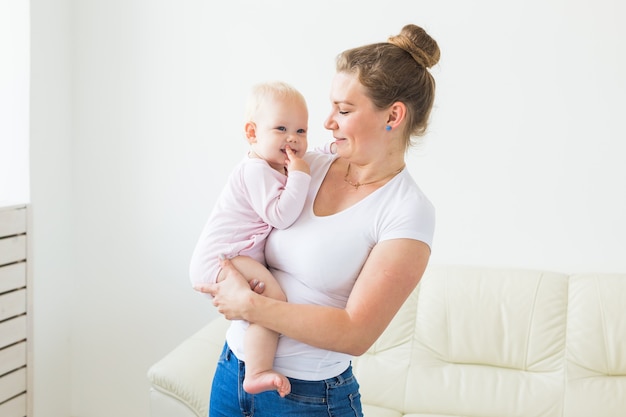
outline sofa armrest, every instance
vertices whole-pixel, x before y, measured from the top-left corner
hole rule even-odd
[[[151,417],[171,416],[172,407],[177,410],[177,415],[183,417],[183,410],[189,411],[188,416],[205,417],[208,413],[208,408],[212,379],[216,366],[218,358],[222,350],[229,322],[220,316],[190,337],[148,369],[148,378],[151,384],[150,403]]]

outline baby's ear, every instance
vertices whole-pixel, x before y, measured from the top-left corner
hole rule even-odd
[[[255,143],[256,143],[256,126],[254,122],[247,122],[244,127],[246,138],[250,144]]]

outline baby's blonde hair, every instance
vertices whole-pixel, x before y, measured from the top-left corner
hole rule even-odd
[[[245,116],[245,121],[254,121],[258,109],[266,103],[270,99],[290,99],[300,101],[305,108],[307,108],[306,101],[303,95],[295,88],[286,82],[280,81],[270,81],[257,84],[251,89],[247,102]]]

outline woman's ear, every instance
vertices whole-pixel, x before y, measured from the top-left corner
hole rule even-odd
[[[247,141],[250,144],[256,143],[256,126],[254,122],[246,122],[244,129]]]
[[[395,129],[403,122],[406,117],[407,110],[405,104],[401,102],[395,102],[389,107],[387,125],[388,125]]]

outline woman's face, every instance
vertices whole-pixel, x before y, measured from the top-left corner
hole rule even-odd
[[[330,98],[332,109],[324,124],[325,128],[332,131],[337,147],[337,154],[342,157],[350,159],[356,162],[367,163],[369,159],[385,155],[386,144],[390,141],[385,140],[386,127],[388,112],[375,108],[371,100],[365,93],[365,89],[358,80],[357,76],[353,74],[340,72],[335,75],[331,87]]]

